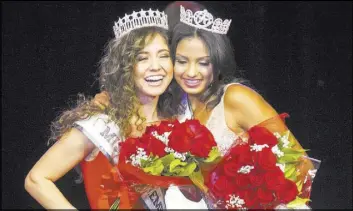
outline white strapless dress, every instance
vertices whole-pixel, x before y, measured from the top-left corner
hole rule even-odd
[[[167,190],[165,196],[166,209],[208,209],[206,202],[202,199],[198,202],[192,201],[186,198],[177,186],[170,186]]]
[[[224,109],[224,94],[221,99],[220,103],[215,106],[205,126],[208,128],[213,135],[220,151],[223,156],[238,137],[235,133],[230,130],[226,124],[225,120]],[[195,202],[190,200],[185,197],[178,187],[172,185],[166,192],[165,198],[166,208],[169,209],[208,209],[207,205],[202,198],[200,202]],[[192,119],[192,114],[191,110],[188,105],[187,101],[184,97],[183,103],[187,108],[184,115],[179,118],[179,121],[183,122],[187,119]],[[225,86],[224,91],[225,92],[231,83]]]

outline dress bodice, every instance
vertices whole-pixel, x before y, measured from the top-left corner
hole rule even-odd
[[[213,135],[220,151],[223,156],[226,152],[238,137],[237,136],[232,130],[230,130],[226,123],[225,119],[224,108],[224,95],[226,91],[230,84],[229,84],[224,87],[224,93],[219,103],[215,106],[211,112],[211,114],[205,125],[210,131]],[[192,112],[190,107],[188,104],[185,114],[185,116],[192,116]]]

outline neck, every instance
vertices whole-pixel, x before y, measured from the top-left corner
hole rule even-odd
[[[188,99],[190,103],[192,111],[194,111],[194,112],[198,110],[203,109],[205,107],[205,103],[201,102],[200,97],[196,96],[188,95]]]
[[[141,105],[138,111],[140,116],[141,116],[145,117],[147,122],[157,121],[158,120],[157,103],[158,105],[159,96],[155,97],[140,95],[138,97]]]

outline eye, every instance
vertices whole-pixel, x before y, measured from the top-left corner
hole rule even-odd
[[[161,58],[170,58],[170,55],[168,54],[165,54],[161,55]]]
[[[209,66],[210,62],[206,61],[201,61],[203,62],[199,62],[199,64],[206,67]]]
[[[148,59],[148,57],[144,56],[138,56],[137,59],[137,61],[143,61]]]
[[[181,64],[186,64],[187,62],[183,60],[176,59],[176,63]]]

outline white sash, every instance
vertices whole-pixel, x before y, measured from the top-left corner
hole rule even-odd
[[[81,131],[98,149],[100,151],[107,157],[112,164],[116,164],[118,161],[118,153],[120,150],[119,142],[120,142],[124,139],[119,136],[120,128],[112,121],[110,121],[108,116],[104,114],[97,114],[86,119],[75,122],[75,123]],[[94,150],[90,155],[86,157],[86,160],[97,154],[98,150]]]

